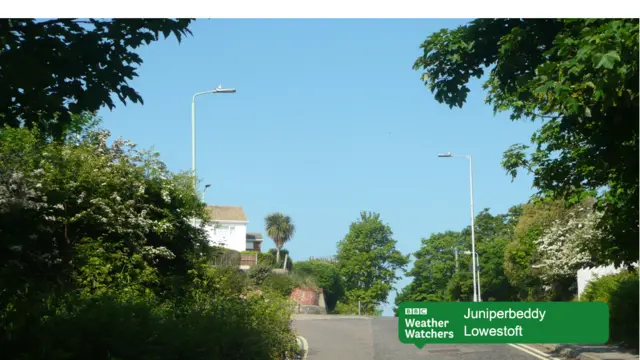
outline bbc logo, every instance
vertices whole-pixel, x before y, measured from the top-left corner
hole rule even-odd
[[[427,315],[427,308],[405,308],[405,315]]]

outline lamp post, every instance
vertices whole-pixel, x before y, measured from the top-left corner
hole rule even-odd
[[[482,302],[481,292],[480,281],[480,270],[479,259],[479,255],[476,251],[475,255],[477,268],[473,271],[477,273],[476,283],[477,289],[477,294],[478,302]],[[464,254],[469,255],[473,254],[469,251],[465,251]]]
[[[455,155],[451,153],[444,154],[438,154],[438,157],[446,158],[457,157],[466,157],[469,161],[470,187],[470,204],[471,226],[471,248],[472,253],[476,254],[475,245],[475,226],[474,222],[473,185],[473,180],[472,157],[469,155]],[[477,266],[476,261],[476,256],[472,256],[473,275],[474,295],[474,303],[479,301],[476,273]]]
[[[196,187],[197,182],[196,175],[196,126],[195,105],[196,97],[202,95],[208,94],[227,93],[235,93],[237,89],[231,88],[223,88],[220,84],[219,87],[215,89],[197,93],[193,95],[192,100],[192,113],[191,117],[192,123],[192,170],[194,178],[194,190]]]

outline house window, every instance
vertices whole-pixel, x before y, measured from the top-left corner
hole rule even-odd
[[[225,236],[229,234],[229,227],[227,226],[221,226],[219,227],[214,229],[214,234],[216,235]]]
[[[230,228],[230,235],[233,235],[235,232],[235,227],[233,226],[231,227]]]

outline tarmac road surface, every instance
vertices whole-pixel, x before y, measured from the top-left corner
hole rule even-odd
[[[437,360],[523,360],[556,359],[530,346],[514,345],[460,345],[456,344],[428,345],[419,350],[415,345],[401,344],[398,338],[397,318],[391,317],[357,317],[326,315],[296,315],[292,324],[299,335],[306,339],[308,347],[306,360]]]

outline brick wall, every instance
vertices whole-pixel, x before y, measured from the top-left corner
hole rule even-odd
[[[308,305],[319,306],[319,293],[313,290],[296,288],[293,291],[290,298],[297,303],[303,305]]]

